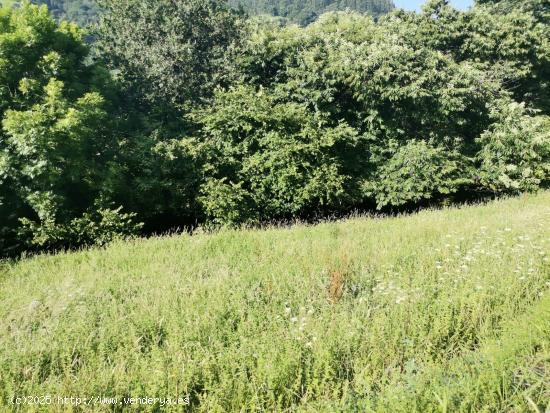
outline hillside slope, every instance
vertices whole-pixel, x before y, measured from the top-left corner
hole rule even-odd
[[[53,16],[59,20],[68,20],[77,23],[81,26],[85,26],[88,25],[96,20],[99,14],[99,9],[95,1],[96,0],[30,0],[31,3],[39,5],[47,5]],[[0,0],[0,5],[7,5],[20,4],[22,0]]]
[[[245,11],[252,15],[266,14],[285,18],[292,22],[298,23],[304,25],[313,22],[317,17],[326,12],[333,11],[353,10],[363,13],[368,13],[376,17],[389,12],[395,8],[392,0],[324,0],[318,1],[304,0],[229,0],[229,5],[235,8],[242,6]]]
[[[324,0],[320,1],[302,0],[281,1],[277,0],[229,0],[229,5],[236,8],[242,6],[245,11],[252,15],[265,14],[283,17],[293,22],[306,24],[316,19],[321,14],[328,11],[343,10],[349,9],[371,14],[377,17],[392,10],[394,5],[392,0]],[[31,0],[36,4],[46,4],[57,18],[71,20],[83,25],[93,22],[97,17],[99,10],[94,0]]]
[[[414,412],[547,411],[550,398],[550,191],[537,195],[499,201],[487,205],[435,211],[394,218],[359,218],[317,225],[167,237],[116,243],[106,248],[32,258],[0,265],[0,406],[10,404],[15,396],[104,396],[111,400],[90,399],[84,411],[181,411],[181,407],[154,405],[130,406],[122,397],[190,397],[186,411]],[[53,404],[36,408],[43,411],[68,411],[69,407],[55,398]]]

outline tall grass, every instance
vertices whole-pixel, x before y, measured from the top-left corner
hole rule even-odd
[[[116,243],[106,248],[32,258],[0,267],[0,403],[9,411],[181,411],[183,407],[139,406],[94,404],[76,407],[68,405],[31,406],[10,404],[14,396],[42,395],[65,396],[145,397],[190,396],[185,411],[408,412],[546,412],[550,407],[550,192],[466,208],[426,211],[411,216],[381,219],[353,219],[342,222],[278,229],[221,232],[212,235],[178,236]]]

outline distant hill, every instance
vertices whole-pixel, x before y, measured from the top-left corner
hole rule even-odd
[[[32,3],[37,4],[46,4],[56,18],[75,22],[82,26],[88,25],[89,24],[96,20],[99,13],[99,9],[94,0],[31,0]]]
[[[296,23],[307,24],[315,20],[320,14],[329,11],[350,9],[365,13],[369,13],[377,17],[390,11],[395,7],[392,0],[228,0],[230,5],[235,8],[240,6],[251,15],[266,14],[282,17]],[[87,25],[95,20],[100,12],[94,0],[30,0],[36,4],[46,4],[57,19],[63,19],[73,21],[81,25]],[[17,3],[12,0],[0,0],[0,4],[5,3]]]
[[[244,10],[252,15],[265,14],[283,17],[293,22],[303,24],[307,24],[313,21],[324,12],[349,9],[371,14],[376,17],[389,12],[395,7],[392,0],[229,0],[229,4],[233,7],[242,6]]]

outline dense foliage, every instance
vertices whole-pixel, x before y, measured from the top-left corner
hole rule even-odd
[[[98,40],[96,45],[103,55],[108,58],[111,68],[119,71],[119,77],[150,103],[184,105],[189,101],[195,103],[212,88],[219,75],[224,62],[225,51],[237,37],[238,29],[236,14],[227,9],[222,3],[216,0],[192,0],[182,1],[162,0],[99,0],[105,11],[98,32]]]
[[[25,6],[16,11],[2,10],[0,16],[0,115],[3,127],[0,137],[0,246],[3,251],[22,248],[22,244],[50,247],[76,245],[96,240],[92,234],[77,228],[92,224],[92,216],[101,215],[95,222],[97,226],[112,227],[111,223],[103,221],[103,217],[113,218],[108,202],[101,194],[110,191],[107,182],[118,177],[116,171],[117,143],[109,132],[114,122],[109,114],[111,104],[99,92],[110,88],[109,74],[97,66],[84,63],[89,52],[77,27],[69,23],[56,24],[50,17],[46,8]],[[117,219],[130,219],[125,215],[119,215]]]
[[[487,2],[461,13],[442,0],[429,0],[421,14],[397,11],[375,21],[369,15],[347,12],[326,13],[309,26],[283,25],[279,19],[248,19],[218,1],[178,0],[101,0],[103,10],[92,52],[75,24],[56,23],[44,9],[25,3],[20,7],[1,10],[0,23],[0,244],[3,254],[38,248],[57,248],[109,241],[114,237],[198,225],[236,225],[344,213],[354,209],[410,207],[436,202],[534,190],[550,184],[550,51],[548,17],[539,0]]]

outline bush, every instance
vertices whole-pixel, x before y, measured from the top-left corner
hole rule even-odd
[[[370,192],[376,200],[378,209],[388,205],[395,206],[416,203],[422,201],[450,195],[458,192],[467,185],[472,183],[469,173],[466,160],[458,154],[441,147],[435,147],[423,141],[417,141],[413,140],[398,149],[394,155],[378,170],[376,180],[370,184]]]
[[[106,242],[118,233],[122,235],[135,234],[140,225],[134,223],[135,215],[122,213],[120,208],[111,208],[111,201],[121,194],[113,194],[113,189],[121,187],[123,166],[119,165],[125,151],[115,129],[119,124],[110,101],[103,96],[113,96],[112,83],[104,69],[88,62],[88,50],[83,41],[83,35],[76,26],[66,23],[56,24],[48,14],[46,9],[24,3],[20,8],[0,12],[0,66],[0,83],[7,87],[0,87],[0,116],[2,123],[0,134],[0,212],[2,219],[0,226],[0,255],[17,253],[26,248],[56,248]],[[96,202],[103,199],[101,206]]]
[[[272,96],[261,91],[256,93],[250,88],[241,87],[227,92],[219,92],[212,106],[192,116],[202,129],[198,139],[202,144],[202,159],[205,182],[201,189],[201,200],[209,220],[224,224],[262,221],[308,215],[316,212],[342,209],[357,202],[358,186],[349,173],[354,166],[354,159],[359,157],[358,148],[360,141],[356,131],[343,122],[332,126],[320,114],[308,110],[303,105],[295,103],[280,103]]]
[[[26,241],[29,249],[45,248],[50,249],[91,245],[104,245],[116,239],[138,236],[144,224],[135,222],[136,213],[122,213],[122,207],[114,208],[102,206],[102,200],[97,200],[92,207],[80,217],[74,218],[69,222],[58,223],[53,215],[44,216],[38,222],[25,218],[20,219],[22,225],[19,231],[20,237]]]
[[[542,116],[534,117],[530,116],[524,104],[511,103],[500,105],[494,114],[496,122],[480,136],[479,142],[482,147],[478,155],[478,160],[480,164],[480,180],[482,185],[492,191],[498,193],[528,191],[533,191],[550,183],[550,118]]]

